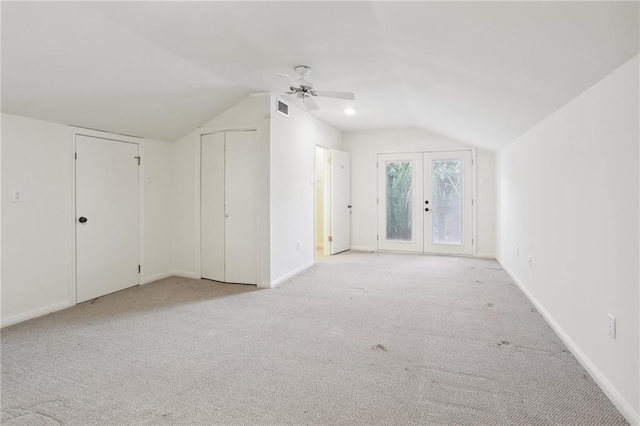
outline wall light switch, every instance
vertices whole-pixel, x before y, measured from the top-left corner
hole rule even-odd
[[[12,189],[11,196],[11,201],[14,202],[23,202],[23,194],[22,189]]]
[[[616,339],[616,318],[611,314],[607,314],[608,322],[608,332],[609,336],[613,339]]]

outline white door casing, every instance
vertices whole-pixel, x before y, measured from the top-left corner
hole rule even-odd
[[[336,254],[350,249],[351,215],[351,194],[350,153],[333,149],[330,152],[331,160],[330,169],[331,193],[330,223],[331,228],[330,233],[332,240],[330,244],[331,248],[331,255]]]
[[[76,231],[76,301],[79,303],[139,284],[139,173],[138,166],[139,148],[138,144],[76,134],[75,143],[76,154],[75,177],[76,193],[75,197]]]

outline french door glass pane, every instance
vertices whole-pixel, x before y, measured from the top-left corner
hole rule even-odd
[[[404,162],[386,162],[386,239],[397,241],[412,241],[412,235],[413,190],[412,192],[413,177],[412,162],[408,161]]]
[[[451,160],[432,160],[433,204],[432,210],[433,218],[433,243],[438,244],[462,244],[463,228],[462,218],[463,214],[463,162],[459,159]]]

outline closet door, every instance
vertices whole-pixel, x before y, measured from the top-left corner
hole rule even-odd
[[[202,278],[225,282],[225,212],[224,208],[225,202],[225,132],[202,135],[201,144],[201,274]]]
[[[233,283],[257,284],[257,210],[258,184],[257,131],[231,131],[226,133],[225,195],[226,205],[224,243],[226,263],[225,281]]]
[[[139,284],[139,228],[138,145],[124,142],[78,135],[76,139],[76,259],[77,283],[76,296],[79,303]]]

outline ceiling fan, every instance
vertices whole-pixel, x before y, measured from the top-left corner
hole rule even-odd
[[[280,77],[286,81],[289,86],[289,90],[284,93],[288,95],[295,95],[297,99],[301,100],[306,110],[311,111],[320,109],[313,97],[323,97],[348,100],[355,100],[355,95],[350,92],[327,91],[315,90],[313,84],[307,80],[307,76],[312,72],[310,66],[300,65],[293,69],[298,75],[296,79],[287,74],[281,73],[275,73]],[[269,94],[267,93],[255,93],[251,96],[259,96]]]

